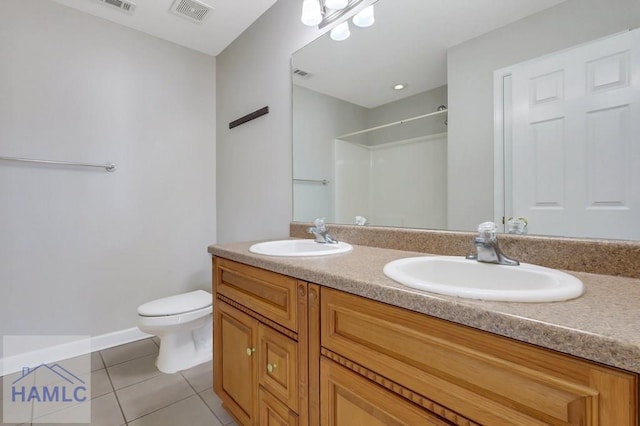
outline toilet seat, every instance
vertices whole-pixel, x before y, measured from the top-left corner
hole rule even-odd
[[[212,295],[206,291],[200,290],[163,298],[148,302],[139,306],[137,310],[139,316],[146,317],[162,317],[180,315],[191,313],[199,313],[195,317],[201,316],[204,312],[198,312],[212,307]]]
[[[201,318],[207,320],[208,316],[212,313],[212,306],[209,306],[202,309],[180,314],[156,316],[148,316],[138,315],[138,327],[148,328],[165,327],[183,325],[192,321],[195,321]]]

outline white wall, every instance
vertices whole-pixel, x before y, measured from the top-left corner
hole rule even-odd
[[[210,260],[205,247],[215,241],[215,59],[48,1],[36,0],[2,0],[0,16],[0,155],[8,156],[116,164],[118,171],[0,162],[0,334],[102,334],[131,327],[136,325],[136,307],[143,302],[192,289],[210,287]]]
[[[218,241],[223,242],[287,237],[292,216],[292,181],[291,72],[290,61],[292,53],[320,35],[316,28],[306,27],[300,22],[301,0],[279,0],[248,29],[217,57],[217,214]],[[228,123],[264,106],[270,106],[269,114],[233,129],[228,129]]]
[[[493,219],[493,197],[486,196],[493,193],[493,71],[532,58],[640,25],[640,3],[636,0],[569,0],[557,6],[452,48],[448,51],[449,123],[448,179],[449,185],[449,229],[475,230],[479,222]]]

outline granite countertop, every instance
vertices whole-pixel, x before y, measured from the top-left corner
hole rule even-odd
[[[298,278],[307,281],[472,327],[626,370],[640,373],[640,279],[566,271],[582,280],[586,289],[585,295],[566,302],[541,303],[489,302],[439,295],[406,287],[386,277],[381,270],[387,262],[400,258],[426,255],[422,253],[355,245],[351,253],[314,257],[273,257],[254,254],[247,251],[253,242],[211,245],[208,250],[212,255],[222,257]]]

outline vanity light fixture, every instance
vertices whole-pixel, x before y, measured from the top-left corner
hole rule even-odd
[[[356,14],[352,19],[352,21],[356,26],[364,28],[371,26],[375,22],[374,11],[374,5],[372,4]]]
[[[347,39],[350,35],[350,31],[348,21],[344,21],[332,29],[330,33],[330,37],[335,41],[342,41]]]
[[[323,18],[322,12],[322,8],[319,0],[303,0],[302,13],[301,20],[304,25],[310,26],[314,26],[320,24]]]
[[[325,7],[330,9],[337,10],[341,10],[348,6],[349,1],[347,0],[325,0]]]
[[[301,20],[304,25],[311,26],[317,26],[321,29],[336,21],[359,5],[365,2],[370,4],[356,14],[353,18],[354,25],[361,27],[367,27],[372,25],[375,21],[374,16],[373,2],[369,0],[303,0]],[[349,37],[350,33],[346,21],[335,27],[331,32],[332,39],[337,40],[343,40]]]

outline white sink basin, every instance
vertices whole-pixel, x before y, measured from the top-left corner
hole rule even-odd
[[[552,269],[530,264],[522,263],[518,266],[508,266],[482,263],[460,257],[440,256],[418,257],[399,259],[386,264],[383,271],[386,276],[406,286],[435,293],[466,298],[497,301],[532,302],[546,302],[561,301],[579,297],[584,291],[582,282],[572,275]]]
[[[317,256],[327,255],[343,253],[351,251],[353,248],[349,243],[339,242],[335,244],[323,243],[318,243],[310,239],[302,239],[298,240],[284,240],[264,242],[255,244],[250,247],[249,251],[253,253],[274,256],[290,257]]]

